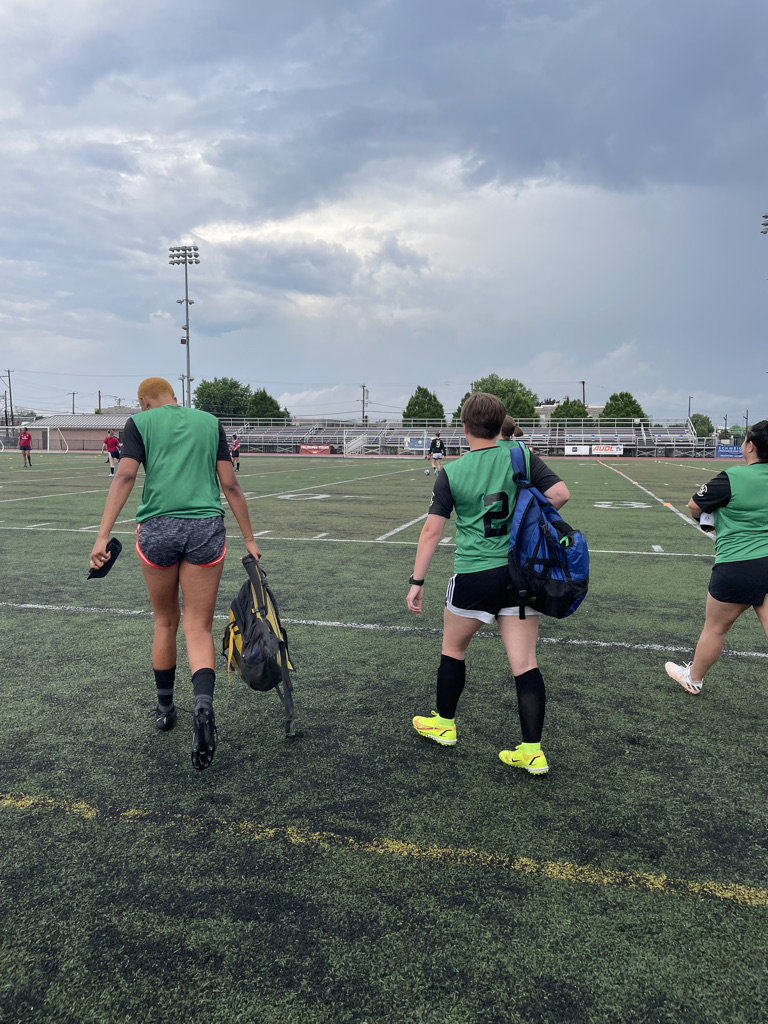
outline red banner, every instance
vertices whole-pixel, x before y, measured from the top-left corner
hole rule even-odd
[[[331,449],[330,445],[319,445],[301,444],[300,446],[299,453],[303,455],[331,455]]]

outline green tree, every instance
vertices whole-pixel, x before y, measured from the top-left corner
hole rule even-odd
[[[620,392],[611,394],[600,418],[605,419],[624,418],[628,419],[633,418],[646,418],[646,415],[637,400],[628,392]]]
[[[290,415],[287,409],[281,409],[277,400],[272,396],[263,388],[254,391],[249,402],[246,415],[250,418],[258,418],[289,419]]]
[[[194,407],[218,416],[242,417],[247,414],[247,410],[253,394],[249,386],[232,378],[225,377],[216,378],[211,381],[202,380],[194,392]]]
[[[703,414],[699,413],[693,413],[690,418],[696,432],[697,437],[704,437],[711,436],[714,431],[714,427],[710,418]]]
[[[518,380],[513,378],[500,378],[496,373],[473,381],[473,391],[480,391],[495,395],[504,402],[508,414],[517,419],[534,417],[535,413],[535,407],[538,402],[537,395]],[[470,396],[471,392],[466,392],[452,418],[456,421],[460,421],[461,407]]]
[[[572,399],[566,395],[564,400],[558,404],[551,414],[552,419],[568,418],[575,419],[586,419],[590,417],[586,407],[582,401],[578,399]]]
[[[404,421],[418,419],[437,419],[441,420],[445,418],[444,408],[434,392],[430,392],[426,387],[419,386],[410,398],[406,407],[402,414]]]

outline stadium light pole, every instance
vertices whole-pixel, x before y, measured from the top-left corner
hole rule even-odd
[[[690,419],[691,413],[691,401],[693,400],[694,396],[688,396],[688,419]]]
[[[187,407],[191,408],[191,386],[192,378],[190,374],[190,343],[189,320],[189,306],[195,302],[189,299],[188,288],[188,266],[192,264],[200,264],[198,246],[176,246],[169,248],[169,265],[184,265],[185,298],[175,301],[185,306],[185,338],[181,339],[181,343],[186,345],[186,365]]]

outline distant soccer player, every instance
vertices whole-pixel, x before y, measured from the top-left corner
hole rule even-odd
[[[110,469],[110,476],[115,476],[115,459],[119,460],[120,456],[119,451],[121,444],[112,430],[108,430],[107,435],[104,439],[102,446],[101,453],[107,452]]]
[[[237,435],[233,433],[230,448],[232,462],[236,472],[240,472],[240,442]]]
[[[696,647],[693,661],[685,666],[668,661],[665,666],[667,674],[691,694],[700,694],[707,673],[720,657],[726,636],[738,617],[752,606],[768,637],[768,420],[762,420],[749,429],[742,445],[743,462],[723,471],[701,487],[688,503],[693,518],[699,520],[703,513],[714,514],[716,557],[709,584],[706,602],[705,623]]]
[[[470,450],[444,468],[435,482],[429,512],[420,536],[406,604],[415,615],[422,612],[424,578],[453,509],[457,515],[455,573],[449,581],[445,604],[442,652],[437,678],[436,712],[429,717],[416,716],[412,723],[418,733],[443,745],[455,745],[457,738],[455,714],[465,683],[465,653],[474,634],[484,624],[497,621],[515,681],[523,741],[512,750],[502,750],[499,755],[503,762],[537,775],[548,771],[548,762],[540,746],[545,709],[545,685],[536,658],[539,614],[528,607],[521,621],[518,607],[511,605],[507,589],[509,533],[517,493],[509,451],[512,442],[497,441],[507,412],[500,398],[477,391],[466,400],[460,414]],[[566,485],[535,455],[531,455],[530,480],[557,509],[563,506],[570,496]]]
[[[23,468],[32,468],[31,459],[31,433],[25,428],[23,428],[19,436],[19,446],[23,459]]]
[[[440,470],[442,460],[446,454],[446,447],[440,436],[440,431],[436,431],[434,436],[430,443],[427,458],[431,458],[432,462],[432,467],[436,476]]]
[[[258,560],[261,553],[254,540],[247,504],[234,472],[223,427],[207,412],[178,406],[170,383],[154,376],[139,385],[138,398],[142,411],[126,421],[124,450],[115,479],[110,488],[95,545],[90,555],[90,568],[100,568],[111,557],[105,548],[111,531],[134,486],[140,463],[145,467],[145,482],[136,518],[139,525],[136,545],[154,614],[152,660],[157,692],[156,726],[165,732],[175,725],[174,687],[177,659],[176,637],[180,618],[179,587],[183,597],[183,626],[195,700],[191,758],[194,769],[202,770],[210,766],[217,745],[213,705],[215,652],[211,630],[217,594],[226,552],[224,518],[219,491],[223,491],[241,530],[247,552]]]

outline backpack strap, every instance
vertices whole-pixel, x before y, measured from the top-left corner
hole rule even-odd
[[[513,479],[518,486],[526,487],[530,487],[530,451],[524,443],[515,441],[510,449],[510,456],[514,474]]]

